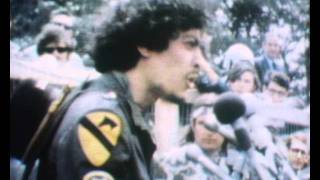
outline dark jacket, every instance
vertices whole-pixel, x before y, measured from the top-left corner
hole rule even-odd
[[[56,134],[55,135],[48,151],[40,162],[39,179],[55,179],[64,180],[90,178],[112,177],[115,179],[151,179],[150,168],[150,163],[155,147],[148,132],[148,128],[139,107],[133,102],[132,97],[129,91],[128,82],[125,76],[120,73],[114,72],[102,75],[99,79],[89,82],[83,87],[80,94],[70,105]]]
[[[289,74],[289,70],[287,62],[283,59],[279,59],[279,61],[283,61],[283,66],[281,66],[275,63],[271,63],[274,61],[270,59],[268,60],[266,56],[265,55],[261,55],[263,56],[259,56],[256,60],[255,58],[255,68],[256,68],[259,79],[262,84],[265,85],[268,83],[270,74],[271,73],[275,71],[286,73],[288,76]],[[270,64],[269,62],[270,60]]]

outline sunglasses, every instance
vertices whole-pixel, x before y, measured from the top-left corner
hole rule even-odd
[[[46,47],[48,48],[44,48],[43,51],[47,53],[53,53],[56,49],[59,53],[70,52],[72,51],[72,48],[68,47]]]

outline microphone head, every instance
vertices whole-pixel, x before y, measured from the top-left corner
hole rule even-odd
[[[213,109],[216,116],[220,123],[225,124],[231,124],[235,122],[238,118],[245,114],[246,110],[245,102],[237,95],[234,93],[232,93],[228,92],[221,95],[220,96],[215,103]]]

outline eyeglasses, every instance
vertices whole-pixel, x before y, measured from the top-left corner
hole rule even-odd
[[[47,53],[53,53],[56,49],[59,53],[70,52],[72,51],[72,48],[68,47],[47,47],[42,50]]]
[[[268,91],[273,94],[277,94],[279,96],[286,96],[287,93],[283,91],[275,90],[277,89],[268,88]]]
[[[307,154],[304,150],[293,148],[292,147],[291,151],[298,154],[299,153],[303,155]]]

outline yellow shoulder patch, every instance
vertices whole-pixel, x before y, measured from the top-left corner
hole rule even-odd
[[[80,142],[81,147],[85,155],[91,164],[97,167],[101,166],[106,163],[109,158],[110,158],[112,149],[117,145],[120,135],[122,131],[122,120],[119,116],[112,112],[96,111],[97,112],[92,112],[86,115],[84,119],[81,120],[78,129],[78,138]]]
[[[113,176],[112,176],[108,173],[103,171],[97,170],[93,171],[91,171],[84,175],[83,180],[114,180]]]

